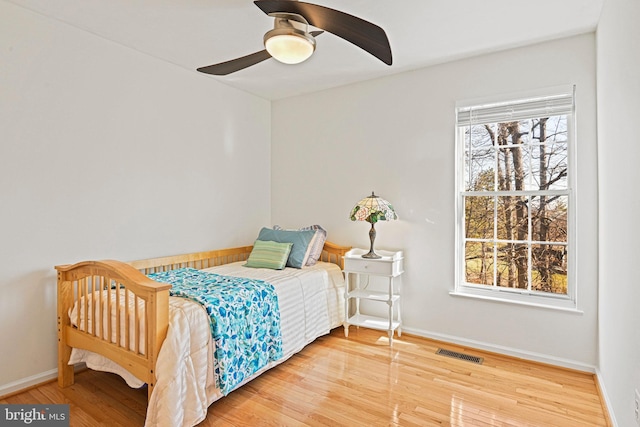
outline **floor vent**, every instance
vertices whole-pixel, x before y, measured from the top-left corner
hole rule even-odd
[[[439,348],[436,352],[437,354],[458,359],[478,364],[482,364],[483,358],[462,353],[448,350]]]

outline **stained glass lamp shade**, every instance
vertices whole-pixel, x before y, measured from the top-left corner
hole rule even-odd
[[[398,218],[392,205],[387,201],[377,196],[372,192],[371,196],[364,198],[357,203],[351,211],[350,218],[353,221],[366,221],[372,224],[369,232],[370,242],[370,251],[366,254],[362,255],[363,258],[382,258],[374,252],[374,241],[376,236],[375,223],[379,221],[387,221],[394,220]]]

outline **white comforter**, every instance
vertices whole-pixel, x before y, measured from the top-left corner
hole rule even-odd
[[[145,426],[192,426],[205,419],[209,405],[223,396],[216,387],[213,371],[213,357],[214,351],[207,314],[202,306],[190,300],[171,297],[170,302],[170,316],[168,334],[159,353],[156,370],[156,385],[148,405]],[[280,271],[243,267],[244,261],[203,270],[224,275],[260,279],[271,283],[275,288],[279,302],[284,356],[280,360],[272,362],[247,381],[289,358],[318,337],[327,333],[333,328],[342,324],[344,317],[344,280],[339,267],[334,264],[319,262],[314,266],[301,269],[287,268]],[[143,382],[118,365],[97,354],[73,348],[70,364],[84,362],[91,368],[120,374],[131,387],[141,387]]]

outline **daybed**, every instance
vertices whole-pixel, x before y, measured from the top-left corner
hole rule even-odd
[[[209,405],[229,392],[229,386],[224,391],[213,366],[216,359],[216,339],[212,339],[213,323],[203,306],[189,299],[170,296],[172,285],[149,278],[185,272],[213,272],[224,277],[238,277],[261,280],[274,286],[279,306],[281,337],[280,358],[269,360],[256,371],[230,387],[235,389],[290,357],[318,337],[341,325],[344,319],[344,299],[343,256],[350,248],[325,242],[320,259],[315,265],[277,270],[266,268],[250,268],[245,266],[254,248],[249,246],[137,261],[127,263],[113,260],[80,262],[72,265],[55,266],[58,272],[58,381],[60,388],[74,384],[74,363],[85,362],[89,368],[113,372],[122,376],[130,386],[137,387],[147,384],[149,400],[145,425],[192,426],[205,419]]]

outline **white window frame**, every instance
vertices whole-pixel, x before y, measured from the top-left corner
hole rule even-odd
[[[460,101],[456,103],[456,142],[455,146],[456,156],[456,193],[455,211],[456,215],[455,246],[455,285],[451,295],[468,297],[570,311],[578,311],[576,276],[576,249],[575,214],[576,210],[575,189],[576,166],[575,155],[577,143],[576,126],[575,86],[560,86],[515,94],[479,99]],[[538,118],[550,115],[566,114],[568,131],[567,140],[567,191],[562,193],[568,197],[567,238],[567,295],[562,295],[549,293],[531,292],[526,290],[466,283],[465,264],[465,216],[464,201],[465,189],[465,143],[463,123],[489,123],[494,115],[502,118],[494,122],[505,122],[505,114],[513,120],[521,120],[529,118]],[[525,196],[531,192],[520,190],[518,194]],[[476,119],[474,115],[478,109],[482,118]],[[567,111],[567,99],[570,95],[570,111]],[[500,195],[498,190],[487,195]]]

